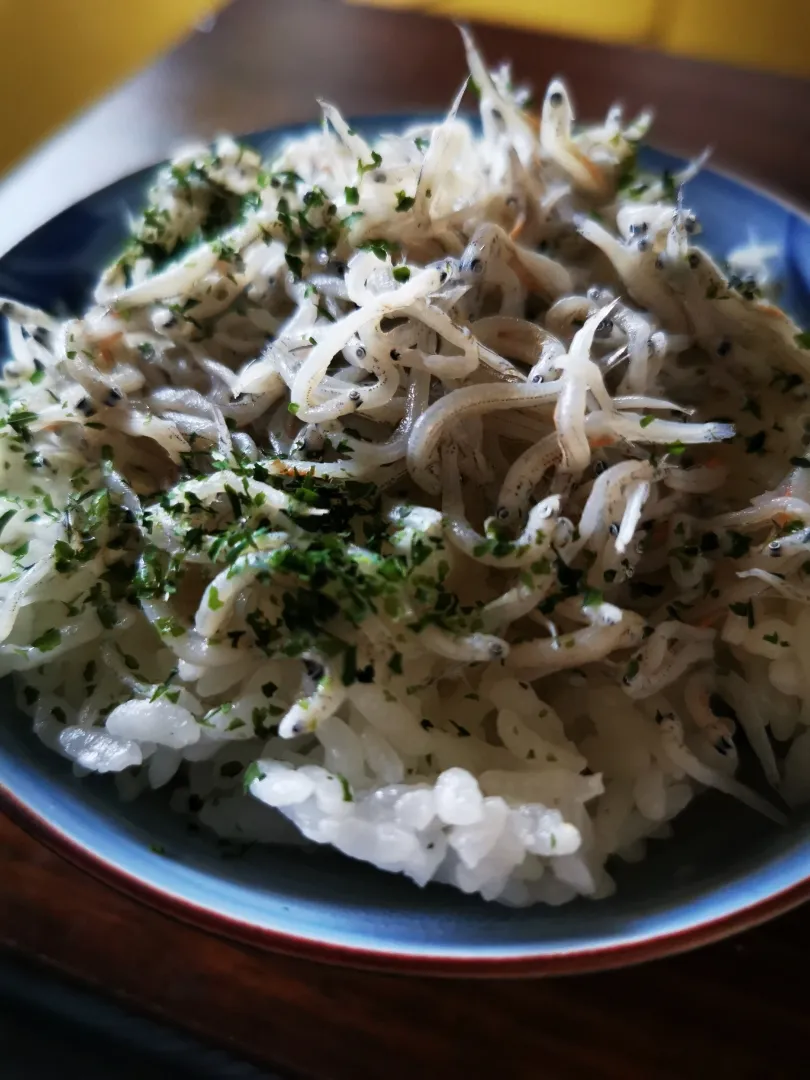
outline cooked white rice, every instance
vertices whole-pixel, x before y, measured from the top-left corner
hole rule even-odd
[[[682,176],[642,177],[635,162],[647,117],[628,122],[613,108],[603,123],[575,129],[566,87],[550,85],[538,124],[504,68],[490,75],[465,36],[483,124],[480,136],[453,109],[444,122],[367,142],[325,103],[323,128],[288,143],[271,164],[232,140],[186,150],[159,173],[126,252],[103,274],[88,312],[65,322],[7,300],[11,356],[4,369],[0,426],[0,666],[18,677],[19,698],[41,740],[84,771],[113,772],[124,798],[173,782],[172,805],[229,839],[323,843],[424,885],[431,879],[516,906],[611,894],[610,856],[635,861],[702,789],[711,786],[775,820],[810,794],[810,414],[807,336],[759,295],[756,279],[729,278],[693,240],[701,225],[683,203]],[[759,792],[736,779],[741,740],[759,763]]]

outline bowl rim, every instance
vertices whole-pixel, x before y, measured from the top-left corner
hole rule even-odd
[[[521,978],[604,972],[683,953],[759,925],[810,900],[810,863],[804,877],[771,895],[679,929],[650,933],[636,940],[560,951],[496,956],[429,954],[342,944],[258,925],[186,898],[142,878],[84,845],[5,786],[0,784],[0,810],[36,840],[80,870],[159,913],[231,941],[296,958],[350,968],[389,973],[464,978]],[[703,169],[783,209],[810,227],[810,213],[790,200],[725,169]],[[147,176],[164,162],[154,162],[113,180],[57,212],[0,255],[0,262],[57,218],[119,183]],[[366,130],[436,122],[437,114],[404,112],[352,117],[351,122]],[[237,137],[246,141],[287,137],[316,129],[315,121],[306,121],[257,130]],[[685,155],[668,147],[643,144],[643,150],[683,160]]]
[[[621,968],[686,952],[756,926],[787,912],[810,900],[810,871],[802,880],[766,898],[679,930],[659,933],[635,941],[555,953],[529,953],[519,956],[490,957],[430,955],[338,944],[268,928],[239,919],[170,892],[155,883],[148,882],[91,850],[19,799],[8,789],[0,786],[0,808],[28,834],[80,870],[159,913],[231,941],[304,960],[383,973],[471,978],[516,978],[595,973]]]

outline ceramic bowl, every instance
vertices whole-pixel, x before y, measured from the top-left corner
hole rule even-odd
[[[68,763],[43,747],[31,734],[29,722],[15,708],[9,682],[0,685],[4,713],[0,731],[0,791],[6,809],[56,850],[111,884],[174,916],[256,945],[321,960],[394,970],[464,975],[521,975],[594,970],[628,964],[690,948],[759,922],[810,897],[810,835],[806,817],[797,816],[786,829],[773,826],[734,801],[708,792],[676,820],[674,839],[651,843],[645,862],[614,867],[618,890],[613,898],[592,903],[583,899],[562,907],[516,910],[464,896],[443,886],[419,887],[328,851],[257,847],[235,860],[209,836],[190,834],[184,822],[169,811],[165,793],[156,792],[128,805],[120,803],[108,777],[74,778]],[[105,265],[125,241],[129,214],[141,207],[151,170],[144,170],[91,195],[48,222],[0,259],[0,293],[49,309],[80,308]],[[805,326],[810,315],[810,224],[801,214],[773,198],[730,177],[704,170],[688,185],[687,202],[705,226],[701,243],[721,257],[750,237],[780,250],[773,267],[784,281],[783,302]],[[298,131],[286,128],[253,136],[248,140],[264,151]],[[648,149],[643,163],[657,170],[677,168],[678,158]],[[401,118],[355,124],[367,134],[412,122]]]

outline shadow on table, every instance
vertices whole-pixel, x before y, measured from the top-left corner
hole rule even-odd
[[[0,955],[0,1070],[3,1080],[49,1080],[54,1076],[80,1077],[84,1080],[145,1080],[268,1080],[282,1080],[277,1074],[270,1074],[215,1049],[209,1049],[189,1037],[127,1011],[97,995],[74,986],[15,957]]]

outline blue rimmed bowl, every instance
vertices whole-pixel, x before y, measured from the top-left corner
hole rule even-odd
[[[533,975],[606,969],[688,949],[756,924],[810,898],[810,833],[807,815],[796,815],[787,828],[777,828],[736,803],[710,792],[700,798],[676,821],[674,839],[650,843],[648,858],[642,864],[614,867],[618,893],[609,900],[515,910],[467,897],[439,885],[420,890],[409,882],[321,849],[312,852],[256,846],[239,859],[225,858],[214,839],[189,833],[184,822],[169,810],[165,793],[157,792],[129,805],[120,803],[108,778],[74,779],[68,764],[36,741],[28,720],[15,709],[10,683],[0,684],[5,716],[0,727],[0,799],[7,812],[52,847],[94,875],[172,915],[245,942],[319,960],[400,971],[463,975]],[[79,202],[48,222],[0,259],[0,293],[46,308],[81,308],[104,266],[125,241],[129,216],[141,206],[152,169],[129,176]],[[787,205],[732,178],[706,170],[689,183],[687,202],[704,224],[703,244],[720,257],[749,238],[780,249],[772,269],[784,281],[783,302],[804,325],[810,318],[810,221]],[[248,141],[265,151],[302,129],[290,128],[253,135]],[[671,155],[647,149],[642,164],[658,171],[681,164]],[[355,123],[366,134],[402,126],[403,118]]]

